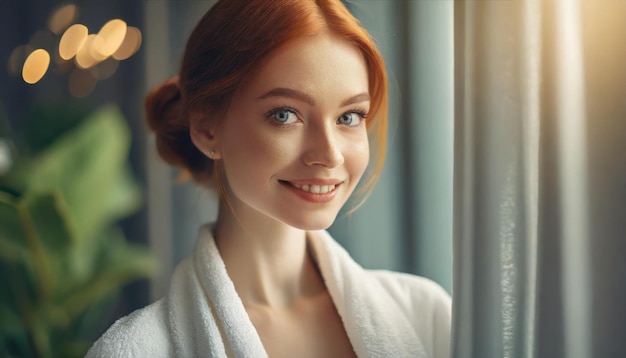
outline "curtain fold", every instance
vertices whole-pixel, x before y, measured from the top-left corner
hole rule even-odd
[[[455,238],[455,264],[454,307],[455,313],[454,352],[457,357],[506,357],[529,356],[533,346],[535,284],[538,210],[537,206],[539,115],[539,39],[532,21],[538,13],[532,2],[455,2],[455,191],[454,226]],[[525,77],[522,73],[534,74]]]
[[[453,355],[459,357],[626,357],[624,320],[626,288],[624,259],[615,250],[624,254],[626,207],[624,188],[626,181],[626,116],[625,35],[626,4],[609,1],[585,2],[570,0],[520,0],[516,1],[455,2],[455,13],[454,290]],[[620,130],[604,137],[612,141],[614,153],[600,143],[598,132],[608,125]],[[599,82],[598,70],[615,75]],[[601,162],[613,164],[603,172],[598,171]],[[602,259],[609,260],[610,265],[598,265]]]

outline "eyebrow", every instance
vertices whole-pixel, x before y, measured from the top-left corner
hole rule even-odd
[[[273,97],[285,97],[295,99],[313,106],[315,105],[315,100],[310,96],[300,91],[292,89],[280,87],[279,88],[275,88],[264,94],[260,96],[257,100],[261,100]],[[363,102],[370,100],[370,96],[368,92],[364,92],[347,98],[341,102],[340,107],[343,107],[351,104]]]

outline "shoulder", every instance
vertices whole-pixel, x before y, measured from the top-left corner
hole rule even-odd
[[[120,319],[113,324],[98,341],[96,341],[87,354],[85,358],[124,357],[143,357],[147,356],[156,357],[165,357],[173,355],[167,327],[167,312],[164,300],[160,300],[146,307],[135,311],[129,315]]]
[[[452,301],[451,297],[440,285],[429,279],[409,274],[378,270],[380,271],[367,271],[372,279],[377,281],[388,294],[396,305],[401,309],[417,333],[421,338],[430,356],[439,357],[448,357],[451,333]]]

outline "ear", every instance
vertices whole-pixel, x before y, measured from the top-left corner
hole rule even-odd
[[[215,127],[207,125],[206,120],[192,120],[190,124],[190,137],[195,146],[206,156],[214,160],[221,159],[221,154],[219,150]]]

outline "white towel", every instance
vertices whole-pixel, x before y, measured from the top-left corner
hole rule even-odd
[[[261,341],[228,275],[211,233],[211,225],[201,228],[195,251],[178,266],[172,278],[170,290],[165,298],[116,322],[92,348],[86,357],[255,357],[268,357]],[[445,291],[431,281],[413,276],[382,271],[369,271],[362,268],[351,259],[347,252],[336,243],[326,231],[315,231],[308,234],[316,261],[357,356],[366,357],[448,357],[450,300]]]

